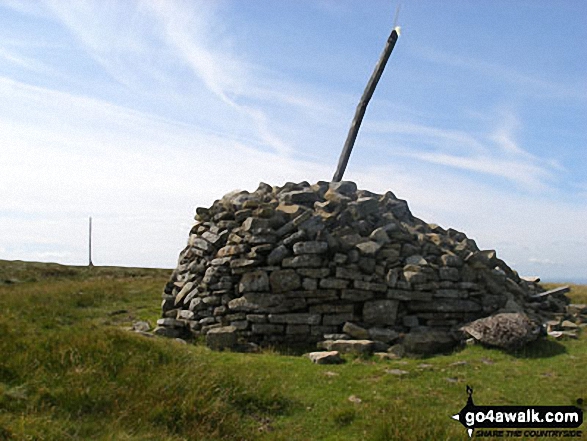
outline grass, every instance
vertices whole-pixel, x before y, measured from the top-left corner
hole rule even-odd
[[[160,294],[170,272],[166,270],[68,267],[59,265],[0,261],[0,440],[370,440],[467,440],[464,428],[449,417],[463,407],[466,400],[465,385],[473,386],[476,405],[561,405],[574,404],[578,398],[587,398],[587,338],[558,342],[546,339],[513,354],[474,346],[446,356],[392,361],[348,357],[345,365],[327,366],[312,365],[306,358],[282,355],[269,351],[259,354],[217,353],[199,345],[187,345],[171,340],[144,337],[126,330],[136,319],[154,323],[159,316]],[[573,286],[572,301],[587,303],[587,286]],[[408,372],[396,376],[394,369]]]

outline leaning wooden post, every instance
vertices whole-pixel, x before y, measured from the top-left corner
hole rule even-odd
[[[88,265],[90,268],[93,267],[92,258],[92,217],[89,217],[89,263]]]
[[[341,181],[343,175],[345,170],[353,147],[362,121],[368,104],[372,96],[398,38],[399,34],[399,27],[394,27],[387,41],[386,45],[374,70],[369,80],[358,105],[341,154],[336,171],[332,180],[335,182]]]

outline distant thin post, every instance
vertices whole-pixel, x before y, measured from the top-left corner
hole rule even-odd
[[[394,27],[387,41],[386,45],[374,70],[369,80],[358,105],[342,151],[340,156],[338,165],[332,181],[336,182],[341,181],[348,162],[362,121],[368,104],[371,98],[397,40],[399,35],[399,27]]]
[[[92,218],[90,215],[89,220],[89,262],[88,266],[90,267],[92,267],[94,266],[92,260]]]

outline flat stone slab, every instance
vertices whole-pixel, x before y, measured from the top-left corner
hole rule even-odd
[[[372,353],[375,345],[373,341],[367,340],[328,340],[319,343],[319,346],[329,351],[338,351],[342,353],[352,353],[365,354]]]
[[[318,352],[313,352],[305,355],[314,363],[319,364],[339,364],[344,363],[344,360],[340,357],[340,353],[337,351],[320,351]]]
[[[206,343],[208,347],[212,349],[217,350],[231,349],[236,346],[237,340],[236,327],[232,326],[226,326],[222,327],[210,329],[206,335]]]

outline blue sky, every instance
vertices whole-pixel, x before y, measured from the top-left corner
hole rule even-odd
[[[94,217],[94,260],[95,264],[172,267],[185,244],[196,206],[206,206],[233,189],[255,190],[260,181],[273,184],[331,179],[356,105],[392,27],[397,2],[347,0],[63,1],[0,1],[0,258],[83,264],[87,262],[87,219]],[[407,200],[414,214],[427,221],[463,231],[485,249],[497,249],[498,255],[521,273],[553,280],[587,280],[587,4],[583,1],[402,1],[398,23],[402,33],[368,109],[344,178],[372,191],[390,191]]]

